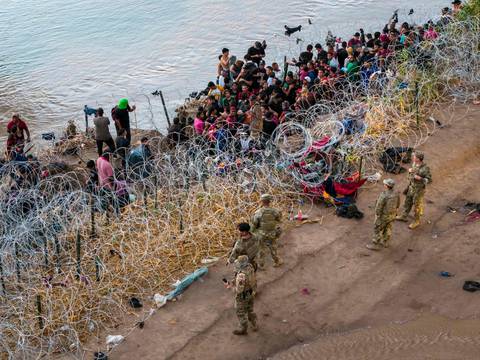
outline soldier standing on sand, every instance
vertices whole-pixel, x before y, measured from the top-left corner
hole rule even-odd
[[[408,216],[412,208],[414,208],[414,222],[409,225],[409,229],[416,229],[420,224],[420,219],[424,212],[424,197],[426,189],[426,185],[432,182],[432,178],[430,168],[423,162],[424,158],[424,154],[418,151],[415,151],[412,161],[412,167],[407,171],[409,172],[408,177],[409,183],[408,188],[403,192],[406,196],[403,208],[403,212],[400,216],[396,216],[396,220],[407,222]]]
[[[253,267],[256,272],[257,268],[257,264],[256,262],[259,250],[259,236],[250,232],[250,225],[247,223],[241,223],[237,226],[240,233],[239,239],[235,242],[234,246],[230,254],[227,264],[232,264],[239,256],[246,255],[249,261]]]
[[[252,222],[253,224],[252,230],[256,232],[260,238],[259,265],[263,269],[265,262],[265,253],[268,249],[274,262],[274,266],[277,267],[283,264],[277,254],[277,241],[281,233],[280,223],[281,221],[281,215],[280,211],[274,208],[270,207],[271,202],[273,198],[270,194],[263,194],[261,198],[262,207],[255,212]]]
[[[229,288],[233,287],[235,294],[235,304],[236,312],[239,322],[239,328],[233,331],[233,334],[238,335],[247,335],[248,323],[250,321],[253,331],[258,331],[257,321],[257,317],[254,311],[254,292],[256,288],[256,279],[254,267],[249,262],[247,255],[241,255],[235,260],[234,265],[236,271],[234,280],[231,282],[226,282],[226,287]]]
[[[366,247],[371,250],[380,250],[383,248],[388,248],[391,237],[392,226],[396,216],[398,207],[400,206],[400,197],[398,192],[394,191],[395,181],[392,179],[385,179],[383,182],[385,189],[380,195],[376,203],[375,216],[374,237],[371,244],[368,244]]]

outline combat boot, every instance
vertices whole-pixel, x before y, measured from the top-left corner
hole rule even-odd
[[[251,320],[250,319],[252,331],[256,332],[257,330],[258,332],[258,327],[257,320],[255,319]]]
[[[239,335],[239,336],[243,335],[247,335],[247,326],[243,326],[239,327],[240,328],[234,330],[233,333],[235,335]]]
[[[407,215],[403,214],[398,216],[397,217],[396,215],[395,220],[405,222],[407,222],[408,218],[407,219]]]
[[[274,264],[273,266],[276,267],[281,267],[279,266],[283,265],[283,261],[280,259],[278,259]]]
[[[413,223],[412,223],[407,227],[410,227],[408,228],[412,230],[416,228],[420,225],[420,221],[419,219],[415,219]]]

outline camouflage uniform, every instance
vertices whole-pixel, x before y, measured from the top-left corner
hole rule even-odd
[[[231,265],[240,255],[246,255],[248,258],[248,260],[255,270],[257,269],[257,259],[259,251],[259,236],[256,234],[251,234],[252,236],[248,239],[240,238],[236,241],[232,250],[229,257],[228,261]]]
[[[431,173],[429,167],[422,162],[420,165],[412,164],[413,171],[408,175],[409,183],[408,187],[405,191],[406,197],[403,207],[403,213],[397,219],[405,222],[413,206],[414,209],[414,215],[415,221],[410,226],[410,228],[415,228],[420,223],[420,218],[424,212],[424,197],[427,184],[431,183],[432,179]],[[415,180],[415,175],[421,176],[422,180]]]
[[[240,328],[232,333],[236,335],[243,335],[247,333],[248,323],[250,321],[253,330],[257,331],[257,317],[254,311],[254,292],[256,288],[256,280],[255,271],[252,265],[248,262],[248,258],[245,256],[240,256],[235,262],[235,266],[236,272],[234,282],[236,314],[239,322]]]
[[[281,220],[281,213],[276,209],[269,207],[262,207],[255,212],[252,221],[253,225],[252,229],[259,235],[260,241],[259,259],[258,259],[261,269],[264,265],[265,261],[265,252],[269,251],[276,266],[280,265],[281,261],[277,254],[277,241],[281,233],[281,229],[279,225]]]
[[[384,247],[388,247],[391,236],[392,225],[397,213],[397,210],[400,205],[400,198],[399,193],[390,188],[382,192],[379,197],[376,204],[375,213],[374,237],[372,242],[377,245],[381,245]]]

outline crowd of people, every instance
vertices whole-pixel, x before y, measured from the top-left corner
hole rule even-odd
[[[299,54],[298,59],[292,59],[282,68],[275,61],[268,66],[264,60],[267,48],[266,42],[255,42],[242,59],[232,55],[227,47],[223,49],[218,61],[216,82],[211,81],[205,90],[191,95],[201,100],[194,117],[180,111],[169,130],[168,137],[173,145],[195,137],[198,143],[223,151],[233,143],[244,151],[254,147],[261,147],[268,141],[278,125],[289,120],[289,113],[310,108],[320,100],[341,101],[343,94],[354,92],[359,96],[376,86],[380,87],[390,65],[397,56],[418,55],[421,43],[435,40],[439,35],[438,31],[447,25],[461,8],[461,1],[454,0],[453,9],[443,8],[439,22],[428,21],[425,25],[415,25],[404,22],[398,27],[398,15],[396,11],[381,32],[365,33],[362,28],[347,41],[337,38],[329,31],[324,43],[309,44],[304,51]],[[246,135],[250,141],[241,141],[241,137]]]

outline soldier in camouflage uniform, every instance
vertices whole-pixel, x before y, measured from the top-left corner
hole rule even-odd
[[[389,242],[391,237],[392,225],[397,213],[397,210],[400,204],[400,196],[394,189],[395,183],[393,179],[387,179],[383,181],[385,189],[380,195],[377,201],[375,211],[375,216],[374,237],[371,244],[366,245],[369,250],[379,250],[389,247]]]
[[[255,272],[252,265],[250,264],[246,255],[240,255],[234,263],[236,273],[233,282],[228,283],[227,287],[233,287],[235,294],[235,304],[236,312],[239,322],[239,328],[233,331],[233,334],[238,335],[247,335],[248,323],[250,321],[253,331],[258,331],[257,322],[257,317],[254,311],[254,290],[256,287],[256,279]]]
[[[427,184],[431,183],[432,179],[431,173],[429,167],[423,162],[424,158],[424,154],[418,151],[415,151],[412,162],[412,167],[407,171],[409,172],[408,177],[409,183],[408,188],[403,192],[406,196],[405,202],[403,208],[403,213],[395,219],[402,221],[408,221],[408,216],[413,206],[414,209],[414,222],[409,225],[409,229],[414,229],[420,225],[420,219],[424,212],[424,197]]]
[[[240,235],[239,239],[236,241],[228,259],[227,264],[232,264],[238,257],[242,255],[246,255],[249,261],[256,271],[257,269],[257,259],[259,251],[259,239],[258,235],[250,233],[250,225],[247,223],[239,223],[238,228]]]
[[[263,268],[265,263],[265,254],[267,251],[271,254],[275,267],[279,266],[283,263],[277,255],[277,241],[281,233],[280,223],[281,221],[281,215],[280,211],[270,206],[272,200],[272,196],[268,194],[263,194],[261,198],[262,207],[255,212],[252,221],[252,230],[258,234],[260,239],[259,264],[260,268]]]

